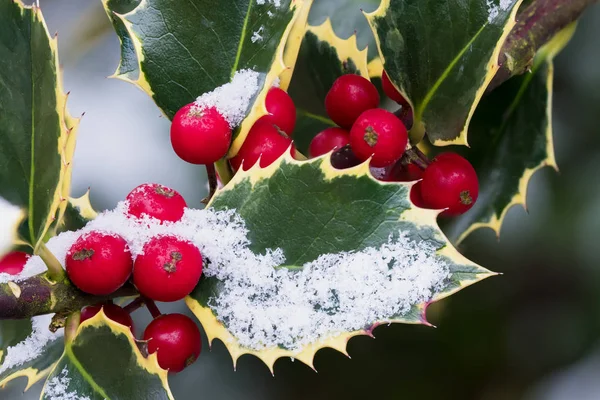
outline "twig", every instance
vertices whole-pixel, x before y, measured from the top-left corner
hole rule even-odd
[[[557,33],[571,23],[579,18],[583,11],[590,5],[599,1],[597,0],[533,0],[530,4],[520,10],[516,17],[517,23],[508,36],[501,50],[498,61],[501,66],[486,91],[490,92],[511,77],[526,72],[532,64],[536,52]]]
[[[208,204],[210,200],[213,196],[217,190],[218,184],[215,167],[214,164],[206,164],[206,169],[208,178],[209,188],[209,196],[202,200],[203,205],[204,204]]]
[[[126,312],[130,314],[137,310],[145,305],[144,299],[140,296],[136,298],[133,301],[123,308]]]
[[[162,315],[160,311],[156,305],[154,301],[144,296],[143,300],[147,307],[153,318],[157,318]]]

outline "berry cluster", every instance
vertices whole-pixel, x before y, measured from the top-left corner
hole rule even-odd
[[[144,331],[143,339],[148,342],[148,353],[157,352],[159,366],[172,372],[179,372],[197,359],[201,348],[200,333],[195,323],[186,316],[177,314],[161,315],[153,301],[170,302],[181,300],[195,288],[202,274],[203,260],[199,249],[191,243],[174,236],[163,235],[152,238],[144,245],[142,253],[133,259],[126,240],[118,235],[93,231],[80,236],[67,252],[65,268],[72,283],[82,291],[93,295],[104,296],[113,294],[130,280],[140,293],[144,301],[155,318]],[[183,216],[186,203],[182,196],[172,189],[156,184],[144,184],[133,190],[127,197],[129,219],[147,216],[158,219],[162,223],[179,221]],[[128,310],[111,303],[106,303],[87,307],[82,310],[81,321],[91,318],[103,307],[107,317],[135,331]]]
[[[282,89],[273,86],[266,95],[265,106],[268,114],[262,117],[252,126],[244,143],[237,154],[230,162],[234,170],[238,170],[243,165],[246,170],[260,160],[260,167],[266,167],[277,159],[292,146],[292,156],[295,152],[292,143],[291,136],[294,130],[296,121],[296,108],[290,96]],[[175,114],[171,127],[171,140],[173,148],[177,155],[185,161],[194,164],[212,164],[225,156],[231,143],[232,131],[224,117],[213,107],[200,109],[192,103],[183,107]]]

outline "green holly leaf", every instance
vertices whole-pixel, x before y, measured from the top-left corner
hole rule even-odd
[[[131,82],[136,80],[139,72],[138,61],[134,45],[128,34],[125,25],[122,20],[114,14],[122,15],[132,11],[140,4],[141,0],[102,0],[104,8],[115,30],[120,41],[121,49],[121,60],[115,72],[111,77]]]
[[[90,195],[89,189],[84,195],[78,198],[69,198],[64,217],[62,221],[62,225],[58,227],[58,232],[69,231],[75,231],[83,228],[86,224],[97,216],[97,212],[93,208],[90,202],[89,193]]]
[[[9,203],[0,196],[0,215],[2,215],[2,219],[0,219],[0,257],[9,252],[15,245],[19,241],[18,236],[18,229],[25,215],[22,209]]]
[[[145,358],[140,351],[129,329],[107,318],[102,310],[97,315],[81,324],[72,338],[67,340],[63,354],[46,381],[40,400],[50,400],[60,398],[65,398],[99,400],[109,399],[148,400],[173,399],[167,380],[167,371],[159,367],[156,358],[156,353]]]
[[[452,247],[436,224],[437,212],[416,208],[409,200],[410,184],[378,182],[371,176],[366,162],[351,169],[337,170],[331,166],[328,155],[304,162],[296,161],[287,155],[265,169],[256,166],[245,172],[239,171],[225,188],[217,193],[209,205],[217,210],[235,209],[245,222],[250,250],[255,254],[264,254],[269,249],[281,249],[286,258],[285,267],[296,271],[325,254],[361,251],[367,248],[378,248],[388,242],[390,236],[401,232],[416,242],[424,242],[431,246],[430,254],[440,256],[449,265],[449,276],[442,289],[430,301],[436,301],[493,274],[464,258]],[[363,329],[331,337],[323,337],[294,351],[279,346],[256,350],[242,347],[238,340],[214,314],[210,306],[222,294],[223,284],[216,277],[202,280],[186,302],[201,322],[210,341],[217,338],[223,341],[235,361],[243,354],[253,354],[260,358],[271,368],[279,357],[293,357],[311,366],[316,351],[323,347],[331,347],[345,353],[348,339],[353,336],[370,334],[373,328],[382,323],[427,323],[424,314],[427,304],[412,304],[412,310],[400,315],[389,315],[385,321],[372,321]],[[277,190],[277,197],[271,194],[273,190]]]
[[[67,97],[62,91],[61,77],[58,72],[57,41],[49,36],[42,14],[38,8],[24,6],[20,1],[0,0],[0,81],[4,83],[0,94],[0,181],[0,195],[13,204],[26,210],[26,220],[20,230],[23,241],[35,249],[47,233],[53,221],[61,219],[66,207],[65,195],[70,189],[71,160],[73,156],[78,120],[71,118],[66,110]]]
[[[37,321],[34,329],[33,320],[0,320],[0,387],[5,387],[7,383],[20,377],[24,377],[28,380],[25,391],[47,375],[60,357],[63,350],[63,338],[61,334],[49,336],[47,332],[50,321],[50,316],[36,317]],[[33,348],[37,349],[34,353]]]
[[[526,193],[530,178],[540,169],[548,166],[558,169],[555,159],[552,135],[552,113],[553,59],[569,41],[575,30],[574,23],[554,37],[537,55],[531,72],[511,79],[496,89],[482,101],[474,116],[471,130],[472,148],[464,154],[477,170],[480,186],[479,198],[471,210],[462,216],[455,219],[448,227],[449,236],[459,242],[478,228],[492,228],[499,237],[502,223],[510,208],[516,205],[526,206]]]
[[[357,36],[353,35],[346,39],[342,39],[336,35],[332,27],[331,21],[327,19],[324,23],[318,26],[311,26],[307,27],[301,44],[295,70],[288,91],[297,106],[297,122],[294,134],[295,145],[302,153],[307,154],[309,144],[313,137],[324,129],[336,125],[329,118],[325,110],[325,96],[337,78],[345,74],[358,74],[368,78],[367,49],[359,50],[357,46]]]
[[[143,0],[131,11],[124,15],[119,14],[116,6],[125,2],[104,0],[104,4],[112,19],[118,19],[115,28],[121,40],[124,55],[117,75],[134,83],[149,94],[167,117],[172,118],[176,111],[184,105],[194,101],[196,97],[230,81],[237,70],[252,69],[259,73],[260,91],[249,108],[246,119],[235,133],[229,155],[234,156],[241,146],[250,128],[257,119],[267,114],[264,101],[268,90],[286,69],[283,55],[288,37],[293,27],[305,25],[312,0],[283,0],[276,2],[249,0],[235,0],[231,2],[216,2],[208,0],[174,1],[166,0]],[[137,62],[138,77],[133,79],[130,72],[132,57],[130,42],[135,50]]]
[[[505,38],[515,24],[515,15],[522,0],[475,0],[467,2],[460,0],[450,0],[442,3],[437,0],[382,0],[379,8],[372,13],[366,14],[376,38],[382,63],[391,79],[413,106],[415,126],[411,131],[412,143],[420,141],[425,132],[434,145],[467,144],[467,131],[471,117],[486,88],[498,69],[498,55]]]

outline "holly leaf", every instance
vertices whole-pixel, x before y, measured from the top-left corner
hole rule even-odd
[[[97,217],[97,213],[93,208],[90,202],[89,196],[90,192],[89,189],[84,195],[78,198],[69,198],[69,199],[64,217],[62,221],[62,225],[58,227],[58,232],[69,231],[75,231],[82,228],[90,221]]]
[[[409,200],[410,184],[380,182],[371,177],[367,163],[351,168],[338,171],[331,166],[329,155],[302,162],[294,160],[287,154],[264,170],[256,165],[248,171],[239,171],[228,185],[217,193],[209,205],[217,210],[235,209],[245,222],[250,250],[255,254],[264,254],[270,249],[281,249],[286,258],[285,267],[296,271],[325,254],[360,251],[369,248],[378,248],[387,243],[390,236],[400,231],[413,240],[431,245],[432,253],[444,259],[449,267],[449,276],[442,289],[430,301],[437,301],[493,274],[466,259],[452,247],[436,224],[437,212],[416,208]],[[266,363],[272,371],[276,359],[283,357],[293,357],[312,367],[314,355],[320,348],[329,347],[345,353],[348,339],[358,335],[370,335],[375,326],[384,323],[428,324],[424,315],[427,304],[412,304],[412,309],[401,315],[390,315],[383,321],[371,321],[362,329],[330,337],[323,337],[296,350],[276,346],[258,350],[243,347],[228,329],[226,324],[217,318],[210,307],[223,290],[223,283],[212,277],[203,279],[186,301],[203,326],[209,340],[220,339],[229,350],[235,362],[242,354],[254,354]],[[277,187],[277,197],[270,194]]]
[[[167,380],[167,372],[158,366],[155,353],[146,358],[141,353],[129,329],[107,318],[102,310],[97,315],[81,324],[72,338],[66,341],[64,353],[48,377],[42,393],[41,400],[50,400],[59,398],[80,399],[88,398],[92,400],[114,399],[143,400],[173,399]]]
[[[61,219],[66,207],[65,195],[70,189],[71,163],[75,145],[77,120],[70,117],[66,109],[67,96],[62,92],[62,84],[58,66],[57,43],[56,38],[50,38],[41,11],[37,8],[24,6],[20,1],[0,0],[0,80],[3,88],[0,95],[0,195],[11,203],[26,210],[26,220],[20,230],[23,241],[35,249],[47,233],[53,221]]]
[[[336,35],[332,27],[331,20],[327,19],[324,23],[318,26],[307,26],[300,48],[295,70],[288,91],[297,106],[297,122],[294,137],[296,146],[302,153],[307,154],[308,147],[313,137],[321,131],[336,124],[329,119],[325,110],[325,96],[337,78],[345,74],[358,74],[368,78],[367,49],[358,50],[356,33],[347,39],[342,39]]]
[[[121,41],[123,58],[116,75],[131,81],[151,96],[167,117],[172,118],[176,111],[184,105],[194,101],[196,97],[230,81],[237,70],[252,69],[259,73],[260,90],[249,109],[247,118],[235,132],[229,156],[233,157],[241,146],[250,128],[257,119],[267,114],[264,102],[266,94],[286,68],[283,56],[287,39],[294,26],[305,24],[312,0],[282,0],[277,2],[250,0],[235,0],[231,2],[216,2],[208,0],[177,1],[163,0],[143,0],[127,14],[121,15],[117,9],[124,1],[103,1],[109,14]],[[136,52],[137,68],[130,67],[132,57],[130,41]],[[130,71],[135,70],[139,71],[137,79],[133,79]]]
[[[27,356],[17,364],[5,365],[11,361],[6,359],[10,352],[17,353],[16,356],[25,352],[39,340],[34,337],[40,333],[35,333],[32,320],[27,319],[22,320],[4,320],[0,321],[0,388],[4,388],[9,382],[20,377],[25,377],[27,380],[26,390],[46,376],[59,358],[63,350],[63,340],[62,335],[56,335],[44,341],[44,345],[40,348],[38,352],[27,359]],[[36,317],[43,323],[37,329],[47,329],[50,321],[50,317]],[[16,355],[12,353],[12,358]]]
[[[538,170],[547,166],[558,169],[555,159],[552,132],[552,121],[553,59],[569,41],[575,30],[575,23],[559,33],[538,52],[531,72],[511,79],[496,89],[482,101],[475,114],[471,130],[472,147],[465,155],[477,170],[480,186],[480,192],[478,200],[470,211],[452,221],[447,230],[449,236],[459,243],[471,233],[480,228],[491,228],[499,236],[502,223],[511,207],[518,205],[526,206],[526,194],[529,181]]]
[[[382,63],[391,80],[410,102],[414,112],[415,124],[411,132],[411,141],[415,143],[421,140],[425,132],[434,145],[467,144],[467,131],[472,115],[486,88],[498,69],[498,55],[505,38],[515,24],[515,15],[522,0],[475,0],[467,2],[460,0],[451,0],[441,3],[436,0],[382,0],[378,9],[366,16],[375,35]]]

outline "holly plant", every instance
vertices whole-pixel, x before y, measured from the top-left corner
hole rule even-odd
[[[235,362],[243,353],[257,356],[273,371],[275,360],[286,356],[311,366],[318,350],[327,346],[345,354],[350,337],[372,334],[377,325],[396,323],[428,325],[427,306],[495,274],[460,255],[455,246],[472,231],[485,226],[498,232],[509,207],[524,203],[529,179],[540,167],[555,166],[552,138],[552,61],[574,32],[576,20],[592,0],[382,0],[375,12],[363,13],[373,34],[376,51],[358,48],[356,35],[343,39],[336,34],[329,19],[316,27],[307,23],[313,0],[101,0],[121,42],[121,61],[113,77],[134,84],[149,95],[172,124],[169,133],[173,150],[184,162],[205,166],[210,189],[204,204],[188,204],[175,189],[144,181],[112,210],[92,210],[89,193],[75,198],[70,187],[79,120],[69,114],[59,66],[56,37],[50,37],[39,5],[26,6],[19,0],[0,0],[0,387],[19,377],[27,377],[28,387],[46,378],[41,399],[172,399],[167,377],[201,360],[202,336],[223,341]],[[181,314],[161,314],[160,303],[184,301],[198,321]],[[154,317],[148,326],[135,326],[130,314],[143,307]]]

